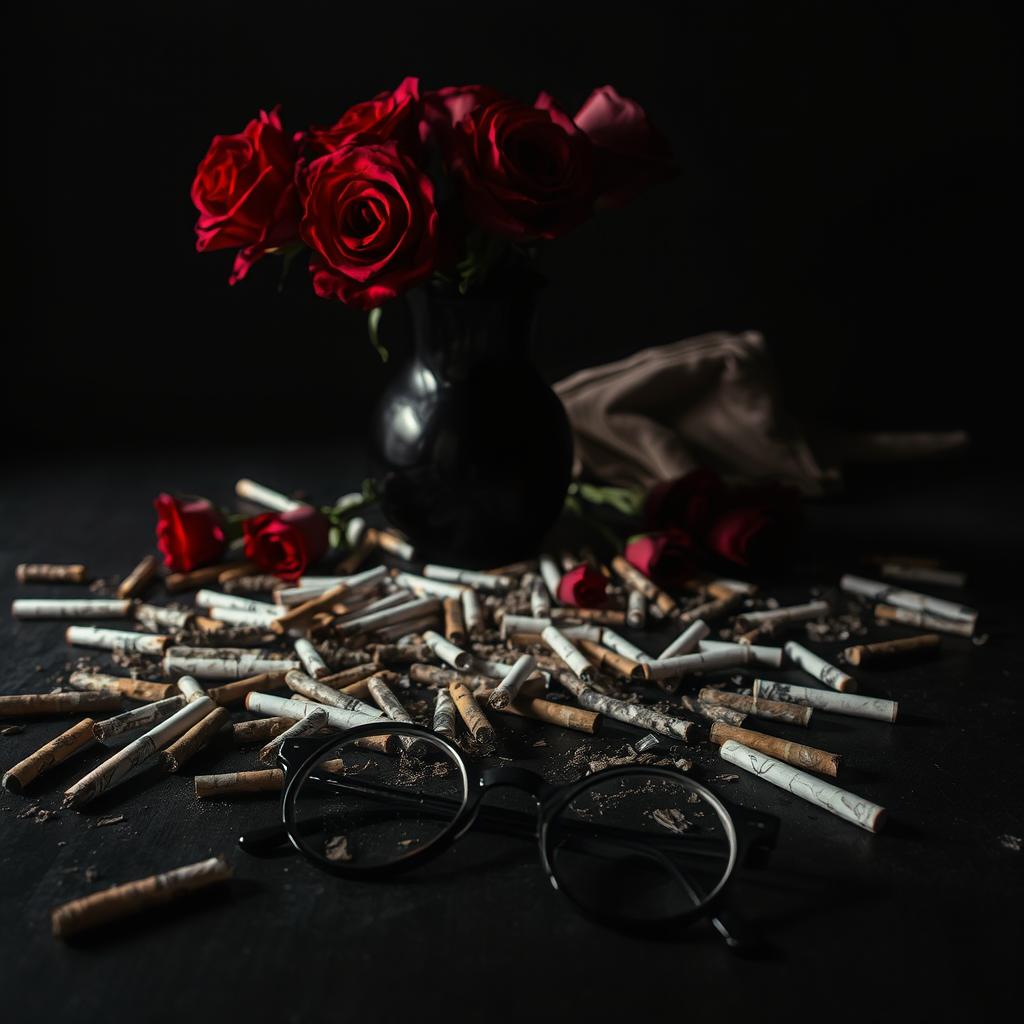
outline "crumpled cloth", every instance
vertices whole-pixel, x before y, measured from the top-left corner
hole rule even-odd
[[[842,482],[840,465],[848,460],[877,462],[945,455],[962,450],[968,442],[966,433],[863,434],[815,438],[814,449],[802,429],[785,411],[770,357],[761,332],[711,333],[645,349],[616,362],[582,370],[553,385],[567,411],[574,433],[576,472],[617,486],[649,488],[659,482],[677,478],[698,467],[712,468],[729,481],[748,482],[770,479],[795,486],[805,495],[814,496],[836,490]]]

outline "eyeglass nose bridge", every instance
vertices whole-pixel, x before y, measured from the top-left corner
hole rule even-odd
[[[499,767],[487,769],[480,774],[480,788],[484,791],[499,787],[508,787],[529,793],[538,799],[542,799],[546,791],[550,788],[542,776],[527,769],[515,767]]]

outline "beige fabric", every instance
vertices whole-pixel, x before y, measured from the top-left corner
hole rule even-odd
[[[840,477],[836,468],[820,466],[798,427],[784,413],[762,335],[754,330],[738,333],[716,332],[642,350],[620,361],[582,370],[554,385],[566,408],[574,431],[577,468],[606,483],[647,488],[660,481],[675,478],[700,465],[712,468],[728,479],[749,480],[768,478],[796,485],[804,494],[815,495],[834,488]]]

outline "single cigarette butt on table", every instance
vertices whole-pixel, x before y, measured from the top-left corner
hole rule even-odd
[[[785,644],[784,649],[786,656],[795,664],[814,678],[835,691],[856,693],[857,685],[853,678],[827,662],[800,644],[790,641]]]
[[[278,616],[278,612],[252,611],[231,607],[218,606],[210,609],[207,618],[213,621],[244,628],[248,627],[269,630],[271,622],[275,621]]]
[[[66,641],[69,645],[160,656],[170,641],[169,636],[88,626],[69,626],[64,633]]]
[[[448,690],[445,688],[437,690],[436,701],[432,721],[432,728],[435,733],[453,741],[456,737],[457,723],[455,705]]]
[[[686,626],[679,634],[660,654],[658,660],[679,656],[691,653],[697,649],[698,643],[710,633],[710,629],[703,620],[698,619]]]
[[[677,618],[680,624],[687,625],[699,620],[710,622],[727,614],[744,601],[744,595],[734,591],[730,596],[716,599],[700,604],[680,613]]]
[[[235,492],[238,497],[276,512],[283,512],[290,511],[303,507],[304,503],[290,498],[283,494],[247,478],[243,478],[236,481]]]
[[[452,643],[433,630],[427,630],[423,635],[424,641],[436,657],[458,670],[465,670],[469,668],[473,659],[470,653]]]
[[[102,711],[118,710],[121,706],[121,696],[116,692],[86,692],[6,695],[0,697],[0,717],[22,717],[87,713]]]
[[[524,682],[534,672],[535,664],[533,657],[528,654],[524,654],[515,663],[508,673],[496,688],[489,693],[489,705],[497,710],[504,708],[514,700]]]
[[[392,555],[402,561],[411,563],[415,558],[415,552],[413,546],[397,534],[388,530],[376,530],[374,537],[377,549]]]
[[[24,619],[77,619],[82,618],[105,619],[130,617],[132,611],[132,604],[130,600],[98,599],[85,598],[79,599],[53,599],[21,598],[12,601],[11,610],[13,617]]]
[[[161,752],[161,765],[167,773],[176,773],[189,760],[212,742],[229,720],[229,713],[224,707],[215,707],[189,730],[177,739],[166,749]]]
[[[972,632],[979,614],[975,609],[953,602],[912,591],[893,588],[887,584],[852,575],[844,575],[840,581],[840,588],[846,592],[851,593],[866,599],[971,625]]]
[[[465,642],[466,636],[466,630],[463,615],[461,593],[459,597],[447,597],[443,599],[444,623],[444,635],[451,643],[459,645]]]
[[[92,928],[122,919],[155,906],[163,905],[186,893],[194,892],[227,880],[232,876],[232,869],[222,857],[215,857],[207,860],[113,887],[61,905],[51,912],[52,933],[55,937],[65,939]]]
[[[293,628],[302,628],[311,621],[314,615],[320,611],[329,609],[333,604],[350,592],[350,585],[344,582],[331,587],[318,595],[298,605],[293,606],[285,613],[269,621],[270,629],[279,635],[283,635]]]
[[[828,602],[819,600],[798,605],[766,610],[744,612],[739,617],[739,622],[746,626],[763,626],[768,625],[775,626],[787,623],[799,622],[822,618],[830,612],[831,608]]]
[[[425,578],[448,583],[454,583],[473,587],[479,590],[496,593],[510,590],[515,584],[515,580],[510,576],[493,573],[468,570],[433,564],[428,564],[423,567],[422,573]]]
[[[489,707],[497,711],[535,720],[589,734],[593,734],[598,731],[601,715],[596,712],[572,705],[559,703],[541,698],[520,694],[516,699],[500,708]],[[489,698],[495,690],[477,690],[474,695],[479,699]]]
[[[842,756],[838,754],[721,722],[712,723],[709,736],[711,742],[720,746],[728,740],[732,740],[768,756],[777,758],[791,765],[832,777],[837,776]]]
[[[78,564],[23,563],[16,566],[15,575],[19,583],[39,582],[44,583],[64,583],[81,584],[89,581],[85,565]]]
[[[580,637],[573,639],[575,643],[589,660],[600,669],[604,669],[623,679],[634,679],[643,677],[643,665],[592,640]]]
[[[931,653],[940,648],[941,640],[937,634],[929,633],[914,637],[852,646],[843,650],[843,656],[848,663],[855,666],[890,659],[896,659],[912,655]]]
[[[655,680],[676,679],[694,672],[711,671],[737,667],[747,664],[749,660],[749,653],[740,645],[735,645],[733,648],[680,655],[670,658],[646,661],[642,663],[642,671],[645,678]]]
[[[312,643],[308,639],[300,638],[294,641],[294,650],[306,673],[317,680],[331,675],[331,670],[326,664]]]
[[[538,575],[534,575],[529,583],[530,604],[531,616],[538,618],[549,617],[551,612],[551,598],[543,579]]]
[[[185,698],[187,702],[190,702],[207,695],[204,687],[194,678],[188,675],[184,675],[179,677],[176,684],[179,691]]]
[[[291,670],[301,668],[301,663],[297,660],[269,657],[257,650],[171,647],[164,655],[162,666],[165,675],[174,678],[181,675],[188,675],[198,679],[229,680],[242,680],[260,674],[284,674]]]
[[[208,688],[205,693],[219,705],[223,706],[243,699],[249,692],[279,689],[285,686],[284,680],[285,672],[279,673],[261,673],[218,686]]]
[[[218,581],[219,574],[227,569],[226,565],[221,564],[201,568],[187,572],[173,573],[167,575],[164,580],[164,585],[168,592],[173,593],[191,589],[198,589]]]
[[[390,682],[397,682],[399,678],[395,673],[381,672],[368,679],[367,686],[371,698],[390,720],[405,724],[413,724],[412,717],[393,692],[388,684]],[[399,740],[406,751],[414,756],[420,756],[426,751],[427,745],[423,740],[414,737],[400,736]]]
[[[762,697],[737,694],[706,687],[700,690],[699,700],[705,703],[723,705],[753,716],[804,727],[809,725],[813,712],[809,706],[777,701]]]
[[[564,670],[556,675],[558,682],[573,695],[578,702],[586,709],[636,727],[687,742],[693,727],[693,723],[677,717],[661,713],[648,706],[623,701],[598,693],[569,672]]]
[[[241,793],[250,793],[280,791],[284,784],[284,771],[279,768],[195,776],[194,781],[195,794],[198,799],[222,796],[229,796]]]
[[[558,593],[562,577],[562,573],[554,559],[547,555],[542,555],[539,560],[538,565],[540,576],[547,591],[551,603],[555,605],[559,604]]]
[[[287,687],[295,693],[321,704],[347,712],[374,718],[383,717],[377,708],[353,695],[337,690],[311,678],[301,671],[288,672],[285,681]],[[391,673],[380,673],[388,678],[399,678]],[[251,706],[247,697],[247,707]]]
[[[464,624],[467,633],[471,636],[477,635],[483,628],[484,624],[482,607],[476,591],[468,587],[462,594],[461,598]]]
[[[551,650],[564,662],[577,678],[584,682],[590,682],[594,674],[593,667],[589,661],[557,627],[552,625],[545,628],[541,633],[541,637]]]
[[[412,592],[417,596],[433,596],[443,599],[451,598],[460,599],[466,588],[465,584],[448,582],[438,579],[434,579],[410,573],[395,573],[392,578],[397,585]]]
[[[145,629],[155,632],[160,632],[166,629],[179,630],[187,628],[196,617],[195,611],[187,609],[178,609],[148,604],[138,604],[133,607],[132,612],[136,621],[143,625]]]
[[[641,630],[645,628],[647,616],[647,599],[640,591],[630,590],[627,599],[627,608],[625,614],[626,624],[631,628]]]
[[[755,679],[753,695],[779,701],[790,701],[827,712],[871,719],[891,723],[896,722],[898,711],[898,702],[885,699],[811,688],[767,680]]]
[[[449,693],[460,716],[476,742],[486,749],[493,749],[496,737],[494,729],[481,710],[469,688],[463,683],[459,681],[453,681],[449,686]]]
[[[781,647],[763,646],[750,642],[736,643],[717,641],[701,640],[698,645],[699,652],[709,652],[743,647],[748,653],[748,662],[771,668],[782,668],[784,652]]]
[[[96,741],[92,731],[93,719],[86,718],[44,745],[4,773],[1,784],[11,793],[19,793],[36,778],[51,768],[65,761],[79,751],[87,748]]]
[[[153,682],[83,670],[77,670],[70,675],[68,682],[75,690],[117,694],[130,699],[151,702],[160,700],[173,695],[177,692],[173,684]]]
[[[325,710],[315,710],[308,716],[293,723],[270,740],[259,752],[257,756],[259,761],[264,764],[272,764],[282,744],[287,741],[316,733],[323,729],[327,726],[327,715]]]
[[[642,593],[644,597],[658,609],[663,617],[668,617],[676,613],[678,609],[675,601],[652,581],[628,562],[623,556],[619,555],[612,559],[611,567],[627,586]]]
[[[168,718],[182,708],[186,702],[184,695],[176,693],[171,696],[154,701],[112,717],[94,722],[93,732],[96,739],[106,745],[116,745],[127,742]]]
[[[246,746],[264,743],[287,730],[296,720],[289,717],[269,717],[262,719],[235,723],[230,727],[232,743],[236,746]]]
[[[780,760],[729,739],[720,748],[721,758],[764,780],[873,833],[877,833],[884,824],[887,815],[884,808],[791,766]]]
[[[117,589],[117,596],[122,599],[131,599],[144,592],[155,579],[159,570],[160,560],[154,555],[150,554],[145,556],[119,585]]]
[[[549,616],[552,623],[590,623],[601,626],[627,626],[626,611],[607,608],[599,608],[560,607],[551,609]]]
[[[481,673],[464,673],[427,664],[415,664],[409,667],[409,680],[419,685],[446,688],[453,682],[461,682],[474,692],[481,690],[489,691],[496,686],[495,679],[502,680],[511,666],[505,668],[494,677]],[[518,694],[534,696],[543,693],[545,686],[545,680],[538,674],[525,679]]]
[[[924,612],[907,609],[885,604],[877,604],[874,609],[875,619],[881,623],[893,622],[957,636],[970,637],[974,632],[974,624],[970,622],[961,622],[944,618]]]
[[[688,695],[678,695],[674,698],[684,710],[714,722],[722,722],[739,727],[746,721],[747,715],[733,708],[720,704],[710,704]]]
[[[601,641],[602,645],[636,662],[641,662],[655,660],[650,655],[622,636],[609,627],[603,627],[601,633]]]

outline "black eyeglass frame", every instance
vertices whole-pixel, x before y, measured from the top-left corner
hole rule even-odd
[[[494,811],[533,820],[529,813],[481,806],[483,798],[492,789],[508,787],[528,792],[537,800],[536,827],[529,833],[538,843],[541,863],[550,883],[584,915],[612,927],[645,932],[675,930],[707,916],[732,946],[730,930],[716,915],[731,889],[737,867],[760,867],[775,843],[779,819],[763,813],[735,807],[695,780],[675,769],[650,765],[626,765],[606,769],[569,784],[552,784],[528,769],[515,767],[479,768],[468,761],[455,744],[422,725],[392,722],[361,725],[324,740],[304,738],[286,741],[278,752],[279,762],[286,776],[281,801],[281,825],[243,835],[238,843],[250,853],[285,840],[316,867],[338,877],[366,879],[392,877],[432,860],[468,831],[481,814]],[[560,885],[552,854],[552,826],[561,811],[579,795],[599,782],[638,776],[667,778],[698,795],[714,808],[725,829],[730,848],[729,861],[721,879],[709,894],[700,896],[699,905],[667,918],[641,922],[604,912],[577,899],[568,887]],[[360,739],[378,736],[384,731],[394,736],[422,737],[447,754],[461,769],[463,789],[462,805],[445,828],[425,844],[382,864],[362,865],[344,861],[334,861],[305,845],[298,833],[295,806],[299,790],[327,753]]]

